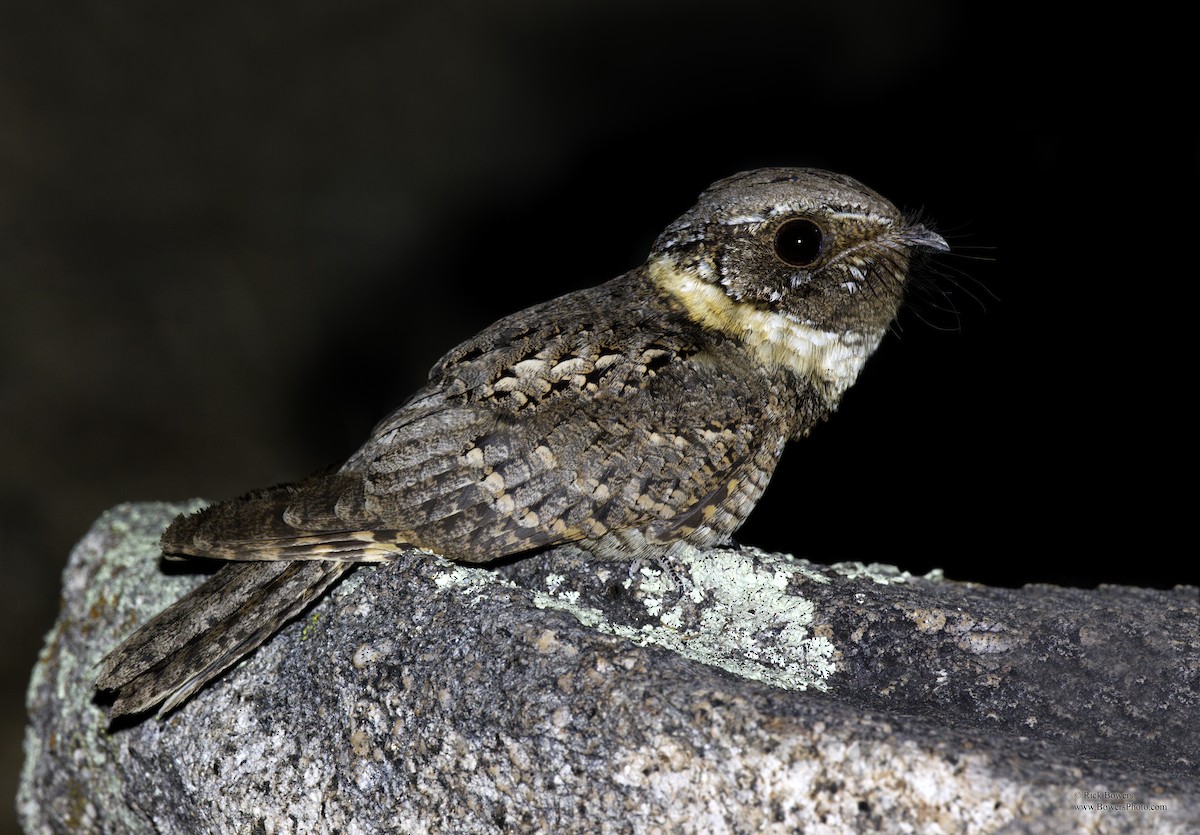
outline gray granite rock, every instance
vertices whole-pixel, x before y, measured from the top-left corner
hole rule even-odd
[[[139,504],[109,510],[75,549],[65,573],[62,610],[33,674],[19,810],[28,833],[698,832],[1194,832],[1200,830],[1200,611],[1197,588],[995,589],[908,575],[886,566],[820,565],[751,549],[704,552],[683,558],[685,584],[677,588],[649,567],[597,564],[570,548],[492,569],[458,566],[419,552],[400,564],[358,570],[306,614],[168,718],[109,728],[90,686],[96,661],[138,624],[201,580],[197,574],[164,573],[155,548],[159,532],[183,506]]]

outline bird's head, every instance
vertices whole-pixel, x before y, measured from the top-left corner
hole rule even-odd
[[[910,256],[915,249],[948,250],[945,240],[924,226],[909,221],[892,203],[849,177],[815,169],[767,168],[738,174],[715,183],[701,195],[696,205],[669,226],[656,241],[647,267],[654,283],[684,306],[695,321],[738,338],[765,364],[786,367],[825,384],[834,400],[852,383],[867,356],[873,351],[899,309],[908,275]]]

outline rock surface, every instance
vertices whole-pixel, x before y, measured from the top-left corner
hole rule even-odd
[[[682,591],[652,570],[598,564],[570,548],[490,569],[458,566],[419,552],[400,564],[358,570],[307,613],[169,717],[110,728],[90,686],[95,663],[131,630],[203,578],[162,571],[156,537],[182,506],[139,503],[107,512],[75,549],[65,573],[62,610],[33,673],[19,810],[26,832],[229,833],[522,832],[1192,832],[1200,830],[1200,609],[1197,588],[998,589],[910,576],[887,566],[819,565],[750,549],[713,551],[686,557]]]

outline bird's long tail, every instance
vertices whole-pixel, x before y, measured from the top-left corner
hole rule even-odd
[[[355,564],[343,561],[241,561],[224,566],[199,587],[155,616],[103,659],[96,682],[97,689],[116,694],[110,712],[110,721],[123,715],[140,713],[160,704],[159,717],[181,704],[208,682],[249,653],[297,615]]]

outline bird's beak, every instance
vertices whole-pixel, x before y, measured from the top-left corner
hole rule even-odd
[[[950,247],[942,236],[920,225],[916,225],[906,229],[901,238],[902,242],[909,245],[942,252],[950,252]]]

